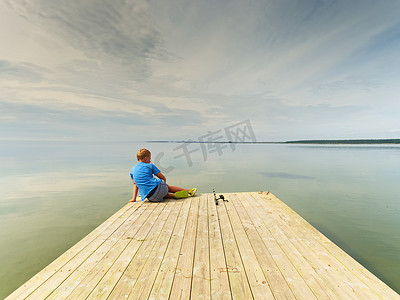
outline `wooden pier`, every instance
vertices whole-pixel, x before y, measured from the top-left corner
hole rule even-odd
[[[141,202],[129,203],[65,253],[10,295],[8,299],[212,299],[400,299],[399,295],[328,239],[272,194],[263,192],[223,194],[229,202],[219,201],[219,206],[215,204],[213,194],[204,194],[182,200],[173,200],[160,203]]]

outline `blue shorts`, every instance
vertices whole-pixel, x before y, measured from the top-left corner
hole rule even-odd
[[[164,198],[168,193],[168,187],[166,183],[162,180],[161,181],[159,184],[155,189],[151,196],[148,196],[147,199],[152,202],[160,202],[164,200]]]

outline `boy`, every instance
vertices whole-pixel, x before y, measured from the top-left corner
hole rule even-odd
[[[140,149],[137,154],[137,159],[139,163],[132,168],[130,175],[133,182],[133,198],[128,201],[131,202],[135,202],[139,190],[142,200],[147,199],[152,202],[158,202],[163,201],[164,198],[184,198],[190,196],[194,196],[196,192],[196,187],[190,190],[178,187],[167,185],[165,177],[155,165],[151,163],[151,152],[146,149]],[[153,174],[157,177],[156,179]]]

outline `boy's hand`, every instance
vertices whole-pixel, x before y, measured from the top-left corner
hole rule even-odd
[[[166,182],[166,177],[160,172],[156,174],[155,174],[158,178],[164,180],[165,184]]]
[[[136,202],[136,199],[133,198],[128,201],[130,202]]]

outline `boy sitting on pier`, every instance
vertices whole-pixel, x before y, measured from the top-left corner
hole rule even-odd
[[[139,192],[143,201],[146,197],[150,202],[161,202],[165,198],[185,198],[189,196],[194,196],[196,192],[196,188],[190,189],[186,189],[174,186],[170,186],[166,184],[166,178],[155,165],[151,163],[151,152],[146,149],[140,149],[137,154],[137,160],[140,162],[132,168],[130,175],[133,182],[133,198],[128,201],[131,202],[135,202],[139,190]],[[157,177],[156,179],[153,174]]]

